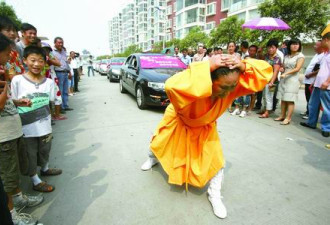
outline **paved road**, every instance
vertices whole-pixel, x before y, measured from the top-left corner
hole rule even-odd
[[[57,122],[54,128],[54,138],[50,164],[63,169],[63,175],[47,179],[48,182],[56,185],[56,189],[53,193],[45,194],[45,201],[42,206],[29,211],[39,217],[45,225],[70,225],[113,224],[117,225],[174,224],[178,225],[235,224],[251,224],[260,225],[279,224],[298,225],[330,224],[330,151],[323,146],[330,140],[322,137],[319,130],[308,130],[299,126],[300,119],[296,116],[290,126],[281,126],[270,119],[260,119],[254,114],[245,118],[231,116],[227,113],[219,119],[218,127],[227,161],[223,194],[228,211],[228,218],[224,220],[217,219],[213,214],[211,207],[206,197],[206,189],[190,188],[187,194],[184,188],[167,184],[167,177],[159,165],[151,171],[143,172],[139,169],[145,159],[149,141],[153,131],[162,117],[163,111],[158,109],[138,110],[134,98],[129,95],[119,93],[118,83],[109,83],[106,78],[98,75],[90,78],[84,76],[80,84],[81,93],[70,98],[70,104],[75,110],[68,113],[69,120]],[[301,92],[297,114],[304,109],[303,96]],[[26,189],[31,191],[31,187],[26,185]]]

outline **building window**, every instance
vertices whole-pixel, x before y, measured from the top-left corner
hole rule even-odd
[[[167,15],[171,15],[172,13],[172,6],[171,5],[167,7]]]
[[[215,21],[208,23],[206,23],[206,30],[212,30],[215,26]]]
[[[172,19],[170,19],[166,21],[166,28],[171,28],[172,26]]]
[[[177,5],[176,10],[179,11],[184,8],[184,0],[177,0],[176,3],[176,7]]]
[[[185,3],[184,7],[187,7],[192,5],[202,3],[200,4],[205,4],[206,1],[204,0],[186,0],[184,1]]]
[[[176,8],[177,4],[178,3],[174,2],[173,7],[173,12],[176,12]]]
[[[215,15],[216,13],[216,2],[214,2],[207,5],[207,16]]]
[[[230,0],[221,0],[221,11],[225,11],[229,9],[230,5]]]
[[[187,24],[197,22],[197,17],[198,19],[197,13],[197,11],[198,13],[197,8],[193,8],[195,9],[188,10],[186,13],[186,22]]]
[[[171,33],[167,33],[166,36],[166,41],[170,41],[171,39]]]

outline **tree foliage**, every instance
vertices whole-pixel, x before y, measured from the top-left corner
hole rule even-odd
[[[15,11],[13,7],[6,4],[6,2],[1,1],[0,4],[0,14],[1,16],[5,16],[9,18],[16,24],[18,30],[19,29],[20,29],[22,23],[20,19],[17,16]]]
[[[113,57],[127,57],[132,54],[134,53],[138,53],[142,52],[142,49],[137,46],[139,45],[131,45],[122,53],[114,54]]]
[[[109,55],[100,55],[102,56],[98,56],[96,59],[96,60],[109,59],[112,57]]]
[[[251,35],[251,30],[243,30],[241,25],[245,22],[243,20],[239,20],[237,16],[232,16],[230,17],[229,17],[221,23],[214,29],[211,31],[210,36],[210,40],[208,44],[211,46],[217,46],[226,45],[228,42],[233,41],[237,43],[242,41],[245,40],[249,40]]]
[[[206,45],[209,41],[209,39],[208,35],[201,30],[200,27],[195,27],[191,29],[185,38],[183,38],[180,42],[180,48],[188,48],[190,47],[197,48],[198,44],[202,44]]]
[[[178,39],[172,39],[172,40],[165,42],[165,48],[174,47],[180,47],[180,40]],[[162,41],[154,43],[153,47],[151,51],[153,53],[160,53],[163,49],[163,42]]]
[[[299,37],[303,33],[306,38],[312,38],[319,37],[327,22],[330,18],[329,11],[329,0],[273,0],[271,1],[269,0],[259,5],[258,10],[262,18],[263,17],[270,17],[282,19],[284,21],[292,28],[286,31],[274,31],[270,32],[260,31],[260,36],[265,37],[276,37],[282,40],[285,36],[290,37]]]

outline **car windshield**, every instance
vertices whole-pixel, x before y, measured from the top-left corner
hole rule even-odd
[[[182,68],[155,68],[151,69],[146,69],[149,71],[153,71],[160,74],[166,74],[171,76],[177,73],[183,71],[181,70],[185,70]]]
[[[172,56],[160,55],[148,55],[144,56],[140,56],[140,64],[142,69],[181,69],[181,70],[186,68],[186,66],[181,60],[177,58]]]
[[[111,61],[111,63],[116,63],[117,64],[118,63],[123,64],[125,62],[126,58],[113,58]]]

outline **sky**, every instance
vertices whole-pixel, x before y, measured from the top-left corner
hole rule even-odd
[[[16,14],[23,22],[27,22],[35,26],[38,31],[38,36],[45,37],[49,39],[47,42],[53,46],[53,41],[55,37],[59,36],[64,39],[64,44],[68,51],[82,52],[83,48],[89,51],[95,56],[109,54],[109,36],[108,21],[115,16],[131,1],[125,0],[1,0],[12,6],[15,10]]]

